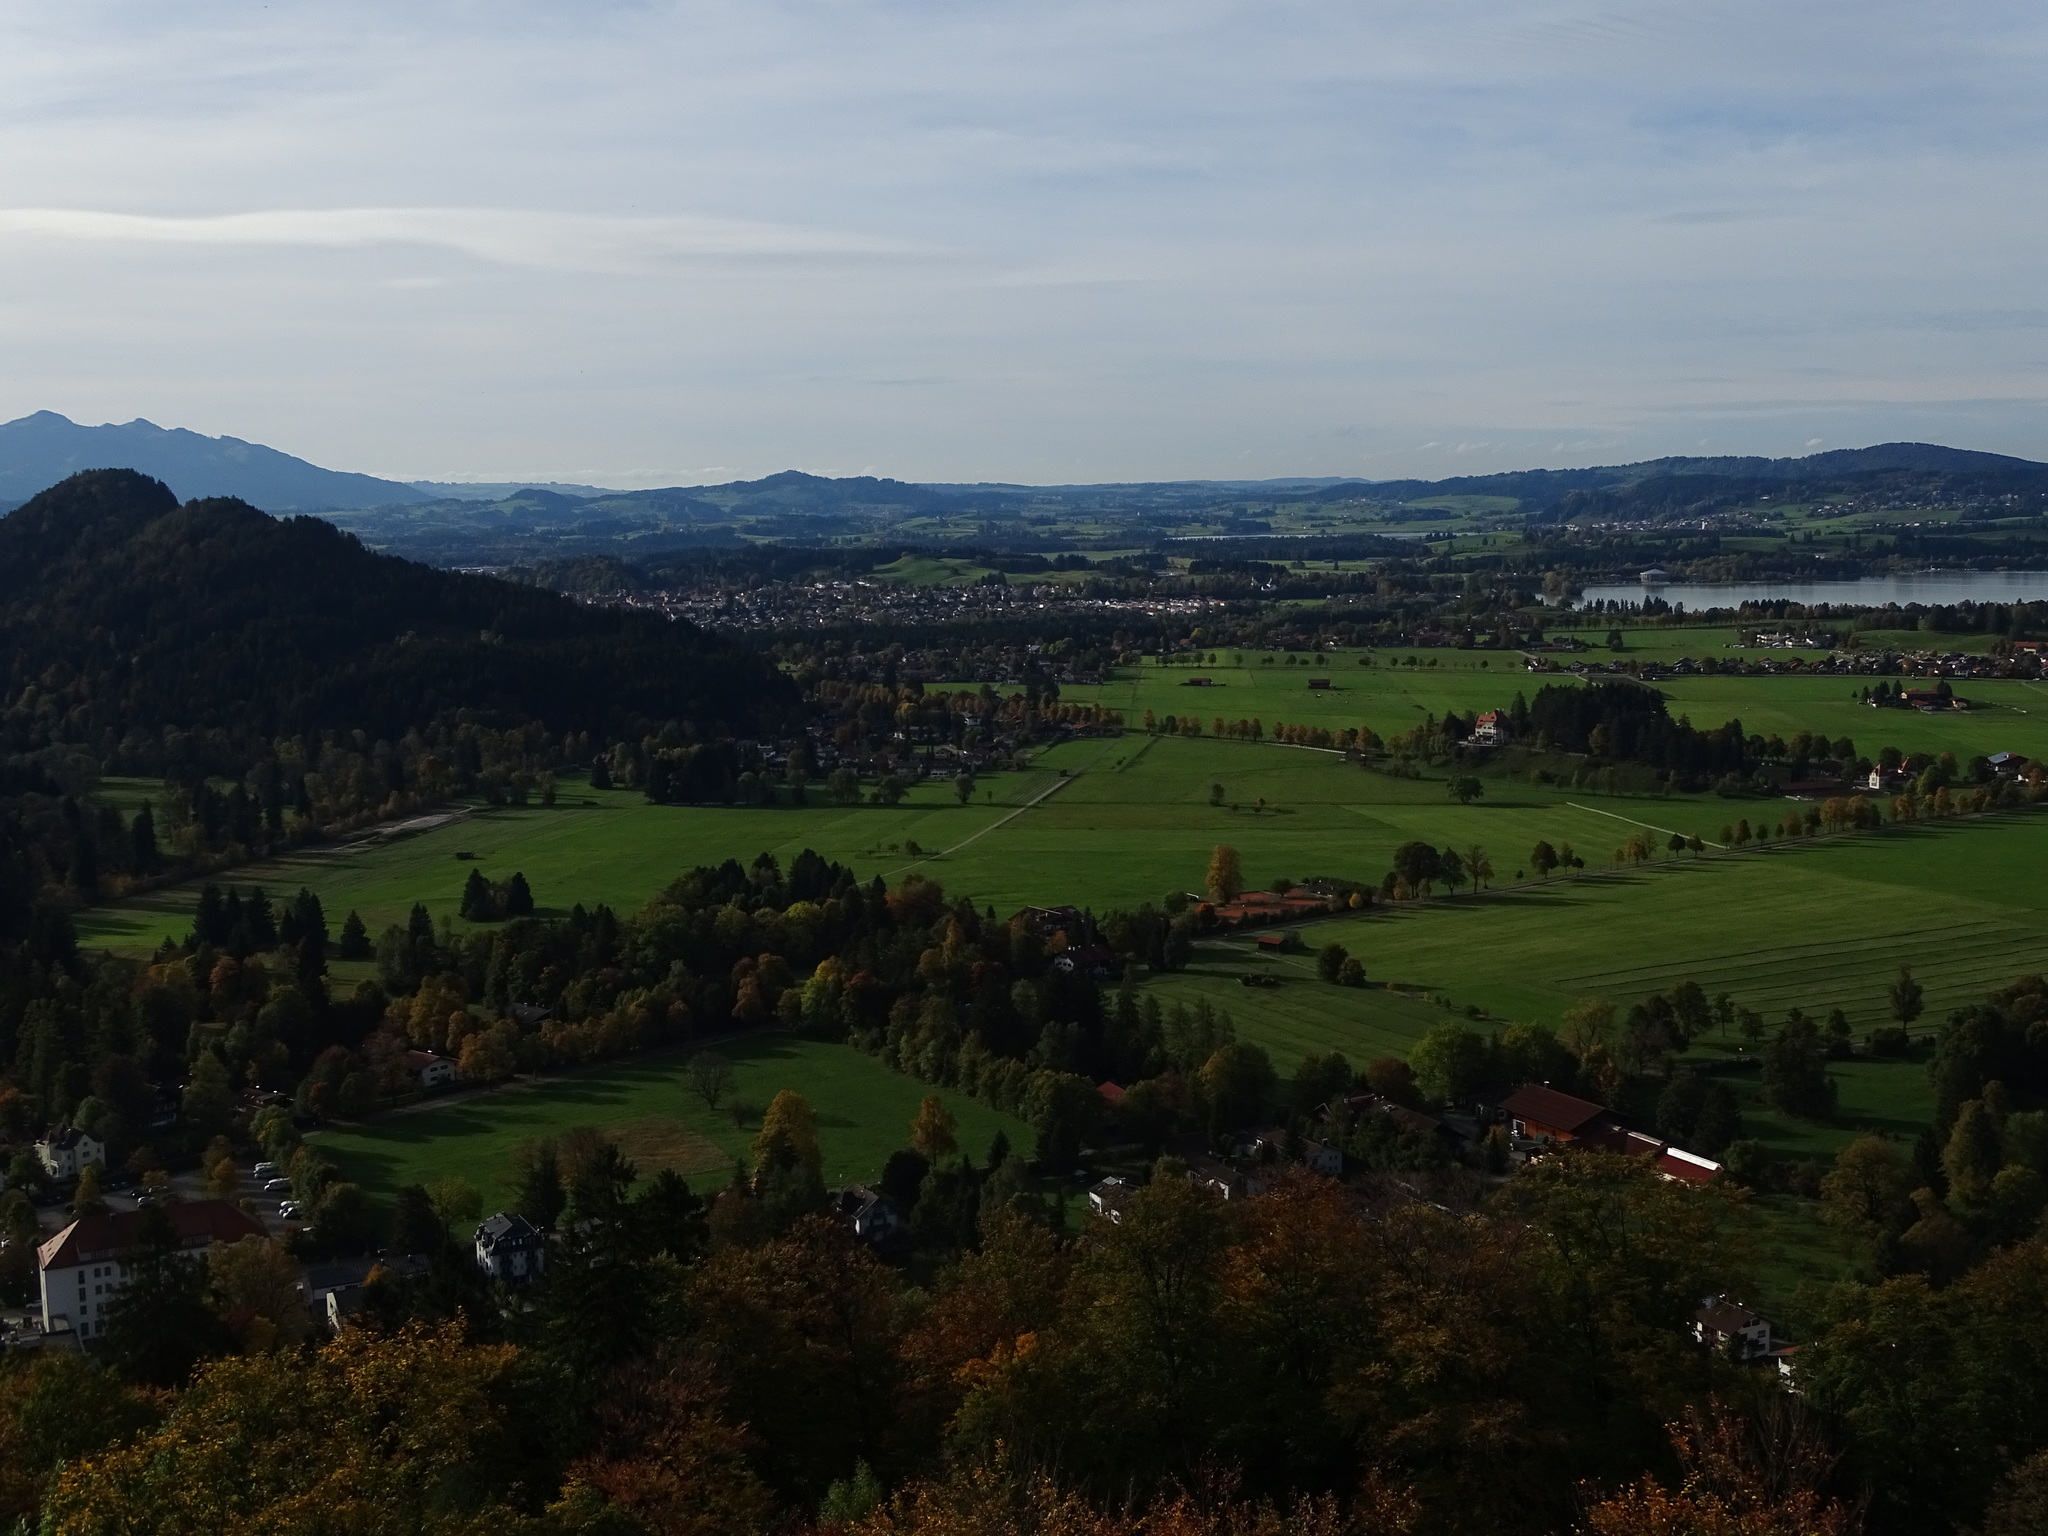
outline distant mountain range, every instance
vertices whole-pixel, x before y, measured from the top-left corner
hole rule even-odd
[[[977,542],[1019,549],[1061,547],[1079,525],[1125,542],[1213,529],[1245,536],[1267,530],[1265,519],[1279,503],[1309,509],[1319,521],[1444,516],[1442,497],[1497,497],[1492,511],[1539,521],[1695,519],[1792,495],[1847,494],[1888,506],[1943,504],[2048,511],[2048,463],[1930,444],[1894,443],[1794,457],[1670,457],[1621,465],[1392,481],[1318,478],[1149,482],[1085,485],[919,484],[869,476],[833,478],[793,471],[716,485],[623,491],[579,484],[402,482],[326,469],[259,444],[159,427],[145,421],[87,428],[49,411],[0,425],[0,512],[83,468],[130,467],[164,482],[183,500],[231,495],[270,512],[319,512],[376,547],[439,565],[491,566],[590,553],[637,559],[700,547],[759,542]]]
[[[53,412],[42,411],[0,425],[0,504],[15,505],[75,473],[98,468],[130,468],[164,482],[183,500],[222,496],[237,497],[271,512],[308,512],[425,501],[430,495],[404,483],[322,468],[269,447],[230,437],[210,437],[183,429],[165,429],[141,419],[118,425],[83,426]]]

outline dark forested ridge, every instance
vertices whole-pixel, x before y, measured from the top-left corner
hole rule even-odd
[[[0,520],[0,641],[8,653],[6,748],[16,752],[67,742],[110,756],[124,738],[176,728],[259,738],[335,729],[394,737],[454,710],[470,710],[504,721],[538,721],[558,732],[617,733],[636,723],[687,720],[744,729],[794,696],[772,671],[683,625],[649,615],[586,608],[551,593],[374,554],[328,523],[309,517],[275,519],[238,500],[179,501],[165,485],[129,470],[77,474]]]

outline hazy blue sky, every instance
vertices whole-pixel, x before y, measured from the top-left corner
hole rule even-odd
[[[63,2],[0,11],[0,419],[47,407],[86,422],[135,418],[260,440],[331,466],[408,477],[691,483],[780,470],[1031,481],[1459,472],[1704,451],[1783,453],[1909,437],[2048,458],[2048,11],[2037,3],[1738,0],[1600,4],[1155,0],[735,0],[735,4]]]

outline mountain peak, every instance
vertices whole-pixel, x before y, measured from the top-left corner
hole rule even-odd
[[[21,501],[82,471],[115,467],[131,469],[164,483],[182,500],[221,496],[238,498],[271,512],[312,512],[418,502],[429,498],[414,487],[366,475],[329,470],[274,449],[233,437],[212,437],[183,428],[165,428],[139,417],[125,424],[81,425],[56,412],[44,410],[0,425],[0,504]]]

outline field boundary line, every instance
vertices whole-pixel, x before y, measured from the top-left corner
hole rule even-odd
[[[949,856],[991,832],[997,830],[1041,803],[1062,788],[1078,779],[1079,774],[1057,779],[1036,796],[997,821],[987,825],[951,847],[926,856],[890,872],[884,878],[890,878],[935,860]]]
[[[1636,826],[1676,836],[1689,834],[1679,834],[1673,829],[1643,822],[1614,813],[1584,806],[1576,802],[1566,801],[1567,805],[1590,813],[1609,817]],[[1702,843],[1706,846],[1725,850],[1725,846],[1702,838]]]

